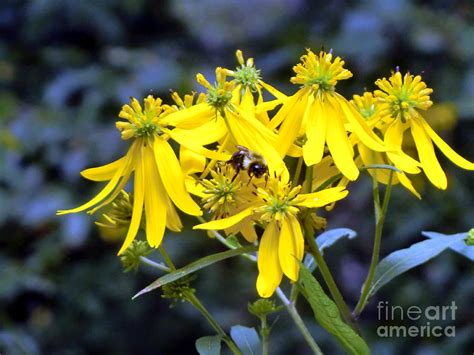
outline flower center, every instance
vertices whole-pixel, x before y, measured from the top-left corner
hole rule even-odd
[[[206,101],[210,106],[215,108],[223,117],[224,115],[224,110],[228,105],[232,98],[232,91],[235,85],[233,81],[227,81],[227,72],[225,69],[218,67],[216,70],[216,81],[214,85],[211,85],[202,74],[197,74],[197,80],[199,83],[207,88]]]
[[[265,203],[265,205],[256,209],[257,212],[262,212],[262,219],[266,221],[274,220],[280,220],[288,213],[296,214],[300,210],[292,205],[296,202],[301,188],[301,185],[291,189],[291,185],[283,183],[278,179],[274,179],[268,188],[257,188],[257,196],[261,198]]]
[[[414,76],[406,73],[402,80],[401,72],[397,71],[387,80],[387,78],[379,79],[374,83],[382,90],[376,90],[374,93],[376,98],[383,103],[388,104],[390,111],[392,117],[401,119],[404,123],[413,114],[416,108],[425,110],[433,104],[429,96],[432,92],[432,89],[428,88],[422,80],[421,76]]]
[[[321,94],[325,92],[333,92],[338,81],[347,79],[352,77],[352,73],[343,67],[344,62],[340,57],[336,57],[333,61],[332,53],[327,53],[322,51],[317,55],[308,49],[308,53],[301,57],[301,62],[292,68],[297,75],[291,78],[292,83],[301,85],[310,88],[314,93]]]
[[[211,171],[212,179],[209,180],[205,179],[200,182],[205,188],[204,193],[209,196],[203,199],[204,208],[208,209],[212,213],[214,218],[223,218],[229,215],[232,210],[236,205],[238,199],[237,195],[241,187],[240,181],[234,180],[233,182],[229,172],[226,168],[224,172],[220,170],[216,172]]]
[[[257,91],[258,80],[261,80],[260,70],[256,69],[255,66],[244,66],[236,68],[235,75],[235,81],[243,87],[248,88],[253,92]]]
[[[118,116],[125,119],[129,122],[118,121],[116,124],[117,129],[121,132],[122,139],[126,139],[144,137],[151,137],[162,133],[161,127],[159,124],[159,117],[164,112],[166,107],[161,105],[162,101],[160,98],[153,98],[150,94],[144,101],[144,110],[136,98],[131,98],[131,105],[124,105]]]

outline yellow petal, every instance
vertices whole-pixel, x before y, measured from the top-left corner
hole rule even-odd
[[[435,154],[433,145],[431,140],[421,125],[414,119],[410,120],[412,134],[424,172],[433,185],[441,189],[447,189],[447,178],[439,163]]]
[[[298,281],[299,265],[299,261],[302,260],[304,252],[304,241],[300,225],[296,217],[288,213],[283,220],[279,240],[279,247],[278,251],[281,268],[283,272],[291,281]]]
[[[248,242],[253,243],[256,241],[257,241],[258,237],[256,233],[255,229],[252,223],[245,223],[240,230],[240,232]]]
[[[173,139],[179,139],[184,141],[188,141],[194,145],[206,145],[211,144],[220,140],[227,132],[227,128],[224,121],[220,116],[212,120],[192,129],[186,129],[176,128],[171,131],[173,135]],[[165,131],[168,132],[169,130]]]
[[[106,198],[112,192],[119,182],[119,180],[127,168],[136,164],[135,159],[135,142],[130,148],[126,155],[122,165],[118,168],[112,178],[102,190],[93,198],[88,202],[76,208],[71,209],[67,210],[61,210],[57,211],[57,215],[59,215],[84,211],[96,205]]]
[[[146,228],[146,235],[149,245],[156,248],[160,245],[164,235],[167,217],[167,205],[166,200],[167,196],[157,169],[152,147],[148,146],[142,149],[143,156],[142,161],[142,165],[144,180],[144,185],[147,189],[144,200],[145,204]]]
[[[371,165],[384,164],[389,164],[384,158],[383,153],[371,150],[361,143],[359,143],[358,148],[359,154],[365,166]],[[368,173],[373,177],[377,179],[377,181],[384,184],[388,184],[390,173],[387,169],[367,169]],[[396,183],[392,176],[392,184]]]
[[[416,190],[408,177],[403,172],[401,173],[396,173],[396,175],[401,184],[406,188],[419,199],[421,199],[421,196]]]
[[[206,158],[203,156],[183,146],[180,146],[180,151],[179,156],[180,164],[182,168],[184,175],[188,175],[204,171],[206,163]]]
[[[251,216],[253,213],[253,208],[250,207],[232,216],[223,219],[215,220],[197,225],[192,228],[195,229],[218,230],[226,229],[229,228],[238,223],[245,218]]]
[[[292,104],[290,111],[287,114],[279,129],[278,136],[279,137],[276,146],[277,150],[281,156],[285,156],[287,153],[290,147],[294,142],[298,135],[306,112],[309,95],[304,95],[297,93],[296,95],[295,93],[296,101],[289,99],[288,106]],[[286,109],[285,104],[270,123],[271,125],[276,120],[280,113]]]
[[[187,148],[198,154],[214,160],[228,160],[231,155],[223,153],[210,150],[200,145],[195,144],[195,139],[192,138],[192,136],[180,134],[174,130],[169,130],[163,129],[163,131],[171,137],[175,141],[182,146]]]
[[[285,100],[287,97],[288,96],[278,90],[272,86],[260,80],[259,83],[263,88],[269,92],[276,98],[281,100]]]
[[[205,102],[203,102],[182,110],[177,111],[169,114],[159,119],[160,124],[164,126],[173,126],[181,128],[192,128],[197,127],[211,120],[215,117],[215,113],[214,109]]]
[[[424,119],[424,118],[420,116],[415,118],[421,125],[429,136],[445,156],[449,159],[455,164],[464,169],[469,170],[474,170],[474,163],[467,160],[454,151],[438,134],[434,131]]]
[[[331,105],[331,101],[327,100],[323,104],[325,107],[325,111],[327,115],[327,132],[326,139],[329,150],[333,158],[335,164],[342,174],[352,181],[356,180],[359,175],[359,171],[353,159],[354,152],[349,140],[340,115],[335,111],[334,106]],[[326,98],[330,96],[327,94]]]
[[[349,191],[345,190],[345,186],[340,186],[336,187],[330,188],[324,190],[312,193],[306,194],[300,194],[299,197],[305,199],[297,203],[298,206],[306,207],[311,208],[316,208],[321,207],[344,198],[348,195]]]
[[[363,143],[373,150],[378,151],[386,151],[383,142],[377,137],[364,120],[363,118],[349,102],[343,97],[336,93],[333,96],[329,95],[326,96],[332,103],[336,108],[336,110],[339,106],[347,121],[350,125],[352,130],[359,138]]]
[[[270,123],[269,128],[272,129],[276,129],[293,111],[295,107],[304,95],[308,93],[308,90],[300,90],[293,95],[289,97],[284,101],[282,106],[273,118]]]
[[[167,211],[167,215],[166,226],[169,229],[174,232],[179,232],[182,230],[183,226],[175,207],[171,201],[169,197],[166,196]]]
[[[402,145],[404,133],[405,129],[408,127],[399,120],[395,120],[388,128],[385,134],[385,142],[388,150],[387,155],[397,168],[411,174],[416,174],[420,172],[419,166],[422,165],[411,157],[406,154],[402,151]]]
[[[310,166],[319,163],[323,157],[325,144],[326,140],[327,120],[328,117],[324,106],[320,100],[315,100],[311,107],[311,111],[308,117],[306,128],[307,141],[303,147],[303,154],[306,166]]]
[[[279,232],[275,222],[270,222],[265,229],[260,242],[258,254],[258,267],[259,273],[256,285],[260,297],[265,298],[271,297],[281,281],[282,277],[282,270],[280,264],[278,252],[279,248]]]
[[[137,154],[136,161],[136,166],[134,180],[134,197],[131,220],[129,228],[123,244],[117,255],[120,255],[128,248],[135,238],[137,233],[139,229],[142,216],[144,201],[144,175],[142,159],[143,158],[142,154]]]
[[[111,180],[115,174],[115,173],[121,166],[125,164],[126,157],[123,157],[113,162],[99,167],[90,168],[83,170],[80,174],[85,178],[89,180],[96,181],[102,181]]]
[[[255,107],[254,98],[252,93],[250,89],[246,88],[244,94],[240,103],[240,107],[248,112],[253,115],[255,115]]]
[[[184,212],[188,214],[197,216],[202,215],[200,208],[192,199],[186,189],[184,181],[184,176],[178,161],[169,143],[160,137],[156,137],[153,142],[153,146],[154,154],[159,174],[163,182],[163,184],[168,194],[175,205]]]

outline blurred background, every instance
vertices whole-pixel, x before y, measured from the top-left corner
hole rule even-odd
[[[374,88],[373,82],[399,66],[402,72],[422,73],[438,106],[426,114],[432,124],[458,152],[474,161],[474,3],[470,0],[444,1],[383,1],[240,0],[162,1],[140,0],[1,0],[0,5],[0,354],[194,354],[194,340],[213,332],[190,305],[178,304],[169,310],[170,302],[156,291],[131,302],[131,296],[159,276],[156,271],[143,266],[138,273],[125,273],[116,254],[121,240],[101,233],[86,214],[55,217],[55,210],[75,206],[93,196],[100,186],[80,178],[80,170],[112,161],[124,154],[127,145],[113,126],[121,106],[132,96],[140,98],[150,93],[167,98],[170,87],[181,93],[199,89],[194,78],[197,71],[212,77],[215,66],[236,67],[235,50],[241,48],[246,56],[253,56],[266,81],[289,94],[297,89],[289,83],[292,68],[307,47],[333,49],[335,54],[342,56],[355,77],[339,84],[337,89],[348,97]],[[374,354],[471,354],[474,349],[473,266],[466,258],[449,251],[384,287],[363,312],[360,322]],[[474,224],[474,173],[461,170],[438,154],[450,180],[447,192],[434,189],[424,178],[414,181],[424,198],[420,201],[398,186],[394,189],[380,256],[423,239],[421,230],[431,230],[448,234],[468,231]],[[369,178],[366,174],[350,187],[350,197],[337,205],[328,217],[329,227],[349,227],[360,233],[357,239],[341,242],[324,254],[349,304],[355,306],[370,260],[373,232],[373,211]],[[258,326],[258,320],[247,313],[247,303],[255,300],[256,267],[237,257],[200,272],[194,284],[199,297],[226,329],[235,324]],[[376,305],[380,299],[402,307],[457,304],[455,338],[381,338],[376,335],[377,320]],[[202,256],[223,250],[216,241],[190,231],[193,221],[187,220],[185,233],[167,236],[165,244],[178,266]],[[284,311],[274,325],[271,337],[272,354],[310,354],[308,348]],[[340,350],[318,326],[309,327],[326,354],[338,354]],[[310,325],[312,316],[302,300],[301,304]]]

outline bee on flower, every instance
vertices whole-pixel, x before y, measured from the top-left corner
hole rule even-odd
[[[293,282],[298,281],[299,263],[303,259],[304,249],[304,241],[302,229],[298,218],[301,217],[301,210],[307,208],[318,208],[342,199],[349,193],[344,187],[335,187],[312,193],[301,193],[302,186],[291,187],[291,183],[283,176],[270,178],[267,184],[256,188],[253,198],[248,207],[226,218],[218,219],[195,226],[194,229],[220,230],[230,228],[245,220],[259,221],[265,228],[259,244],[258,259],[258,268],[259,274],[256,286],[260,296],[266,298],[270,297],[281,282],[284,274]]]
[[[182,169],[168,140],[172,134],[167,119],[169,112],[169,106],[162,105],[162,99],[154,98],[150,95],[144,101],[144,107],[133,97],[130,105],[124,105],[118,116],[127,121],[118,121],[116,125],[121,134],[122,139],[127,140],[134,139],[125,156],[109,164],[99,167],[84,170],[80,173],[87,179],[95,181],[108,181],[107,185],[90,201],[76,208],[58,211],[57,214],[75,213],[87,210],[91,213],[114,201],[124,188],[133,173],[134,176],[133,205],[129,228],[119,254],[123,253],[136,237],[140,226],[143,212],[146,218],[146,235],[149,246],[158,247],[161,243],[166,228],[175,231],[180,231],[182,227],[180,219],[175,207],[190,215],[198,216],[202,214],[200,207],[193,200],[186,189]]]
[[[427,110],[434,103],[429,99],[433,89],[427,87],[420,75],[415,76],[407,73],[403,76],[398,70],[388,78],[378,79],[375,83],[380,90],[375,90],[374,95],[389,113],[386,120],[388,127],[385,133],[385,141],[389,149],[401,150],[404,132],[409,130],[414,140],[420,163],[425,174],[432,184],[440,189],[447,189],[447,178],[435,154],[433,143],[440,149],[443,154],[455,164],[466,170],[474,170],[474,164],[459,155],[435,132],[422,116],[419,110]]]

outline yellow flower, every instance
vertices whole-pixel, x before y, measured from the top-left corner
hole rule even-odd
[[[263,81],[261,75],[261,71],[255,67],[254,58],[249,58],[245,61],[241,50],[236,50],[236,56],[239,66],[234,70],[225,70],[228,76],[234,77],[235,84],[235,88],[233,92],[234,102],[238,102],[239,106],[254,116],[267,126],[269,122],[268,112],[287,99],[287,96],[272,86]],[[276,98],[270,101],[264,101],[263,94],[263,88]],[[257,100],[255,103],[253,93],[257,93]]]
[[[258,265],[259,275],[257,281],[257,291],[261,297],[270,297],[281,282],[284,273],[291,281],[298,281],[299,263],[303,259],[304,249],[304,240],[300,224],[297,218],[301,208],[315,208],[324,206],[345,197],[349,192],[342,187],[331,188],[317,192],[305,194],[301,194],[301,186],[292,188],[288,180],[283,178],[271,178],[266,186],[258,187],[256,193],[256,198],[251,206],[232,216],[222,219],[212,221],[195,226],[194,229],[205,229],[214,230],[230,228],[246,218],[251,217],[255,220],[266,223],[265,229],[260,242],[258,257]]]
[[[352,181],[358,178],[359,171],[353,159],[354,155],[353,148],[348,138],[345,125],[349,124],[350,128],[364,144],[377,151],[384,151],[383,142],[374,134],[354,107],[342,96],[335,91],[335,87],[338,81],[350,78],[353,74],[343,67],[344,61],[339,57],[333,58],[331,53],[321,52],[318,56],[308,49],[307,53],[301,57],[302,63],[297,64],[293,69],[297,75],[291,78],[292,83],[302,85],[301,89],[285,101],[279,111],[272,120],[270,127],[275,128],[281,124],[279,131],[279,139],[277,147],[280,153],[286,154],[291,145],[299,135],[306,135],[306,141],[303,146],[303,155],[305,164],[309,166],[319,163],[323,157],[326,144],[340,172]]]
[[[186,122],[196,122],[200,120],[208,123],[193,129],[173,129],[172,138],[181,144],[198,153],[217,160],[226,160],[230,157],[221,152],[203,151],[202,146],[220,141],[223,149],[234,150],[235,145],[242,145],[263,155],[267,161],[270,171],[281,173],[285,168],[282,158],[272,144],[277,140],[276,134],[256,118],[252,110],[243,108],[240,104],[240,95],[236,95],[236,81],[227,81],[228,70],[218,67],[216,71],[216,81],[213,86],[202,74],[197,74],[197,81],[207,89],[206,102],[191,107],[168,115],[168,120],[173,121],[178,117]],[[201,115],[202,111],[196,112],[193,108],[200,105],[208,105],[207,117],[199,116],[195,119],[194,115]]]
[[[381,135],[385,136],[385,141],[387,146],[391,145],[394,150],[386,152],[377,152],[369,149],[355,136],[351,136],[351,142],[357,146],[360,157],[359,161],[361,165],[378,165],[382,164],[395,166],[401,172],[395,172],[392,177],[392,184],[396,184],[400,183],[418,198],[422,198],[416,190],[405,172],[412,174],[417,174],[421,171],[419,168],[421,164],[406,154],[401,149],[401,143],[403,139],[403,133],[397,136],[391,135],[385,135],[388,127],[387,121],[390,121],[390,113],[386,106],[382,104],[369,92],[365,92],[362,96],[354,95],[351,102],[362,115],[370,127],[378,131]],[[369,169],[368,171],[371,176],[377,179],[377,181],[384,184],[388,184],[390,176],[390,172],[385,169]]]
[[[419,112],[418,109],[426,110],[433,104],[429,96],[433,90],[427,87],[420,75],[414,76],[407,72],[402,79],[401,72],[397,71],[388,79],[379,79],[374,83],[381,89],[373,92],[380,102],[386,106],[390,113],[389,126],[385,134],[385,141],[389,149],[399,149],[402,143],[403,133],[409,128],[414,140],[420,162],[424,172],[433,185],[441,189],[447,189],[447,178],[439,163],[434,150],[433,143],[439,148],[444,155],[454,163],[464,169],[474,170],[474,164],[459,155],[432,129]]]
[[[174,206],[191,215],[202,215],[199,207],[191,198],[185,187],[184,176],[179,163],[168,141],[168,130],[164,121],[168,113],[167,107],[161,105],[161,99],[148,96],[144,101],[144,109],[136,99],[131,99],[131,105],[124,105],[118,116],[128,121],[120,121],[115,124],[120,131],[123,139],[135,138],[125,157],[103,166],[84,170],[80,173],[87,179],[97,181],[109,181],[105,187],[90,201],[74,209],[58,211],[58,214],[74,213],[88,210],[91,214],[103,206],[112,202],[120,193],[127,183],[133,171],[134,174],[134,199],[131,219],[129,229],[119,254],[123,253],[135,238],[140,226],[143,210],[145,210],[146,224],[146,234],[148,242],[152,247],[158,247],[161,243],[166,227],[174,231],[179,231],[182,225]]]

